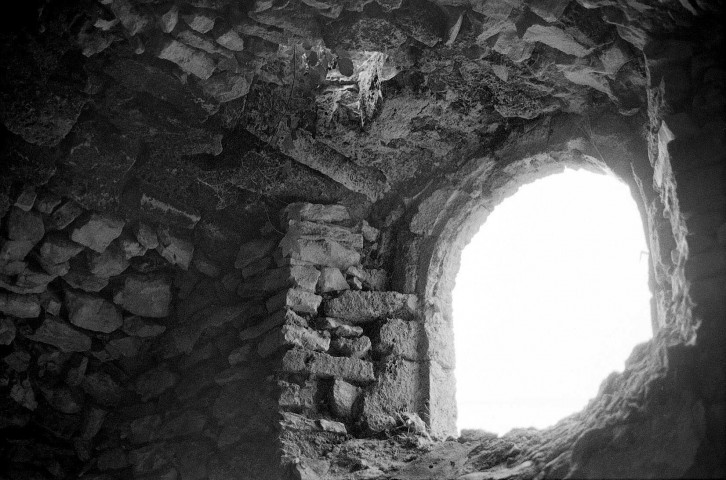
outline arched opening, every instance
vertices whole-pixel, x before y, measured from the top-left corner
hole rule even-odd
[[[495,208],[464,250],[453,293],[453,314],[456,358],[458,428],[478,428],[502,434],[514,427],[548,427],[564,417],[581,409],[597,394],[600,383],[611,371],[623,371],[624,362],[635,345],[652,337],[647,247],[640,214],[627,186],[614,177],[583,170],[566,170],[525,185]]]

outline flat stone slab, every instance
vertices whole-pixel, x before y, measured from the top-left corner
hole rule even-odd
[[[260,343],[257,350],[260,356],[264,358],[274,353],[278,350],[284,347],[299,347],[308,350],[324,352],[328,350],[331,342],[330,337],[327,333],[323,334],[315,330],[303,327],[291,325],[284,325],[281,329],[276,329],[269,333]]]
[[[393,292],[347,291],[338,297],[326,302],[323,308],[325,315],[345,320],[354,323],[368,323],[383,318],[398,318],[411,319],[415,317],[418,305],[417,295]]]
[[[65,234],[58,232],[52,232],[46,236],[40,247],[40,255],[48,264],[59,264],[68,261],[80,253],[84,249],[83,245],[77,243],[69,239]]]
[[[71,240],[77,243],[85,246],[95,251],[100,253],[104,252],[113,241],[121,235],[125,223],[123,220],[107,215],[93,213],[74,228],[71,234]]]
[[[139,316],[155,318],[162,318],[168,316],[172,297],[170,281],[166,277],[135,275],[130,275],[126,277],[123,288],[114,294],[114,302],[125,310]]]
[[[0,292],[0,312],[12,316],[20,318],[35,318],[40,315],[41,307],[39,299],[36,295],[23,295],[11,293]]]
[[[82,352],[90,350],[92,341],[89,336],[76,329],[64,321],[56,317],[48,316],[33,334],[26,337],[31,340],[52,345],[64,352]]]
[[[68,309],[70,322],[74,325],[89,330],[107,333],[113,332],[123,325],[123,320],[122,315],[114,305],[100,297],[71,291],[66,291],[66,304]]]
[[[298,202],[289,205],[282,211],[281,216],[284,226],[291,220],[303,220],[315,222],[332,223],[336,223],[345,222],[350,220],[350,215],[347,208],[341,205],[332,205],[314,204],[302,202]]]
[[[282,361],[282,371],[289,373],[299,373],[308,374],[320,378],[338,378],[357,383],[369,383],[375,380],[373,364],[367,361],[344,357],[333,357],[327,354],[307,351],[300,349],[294,349],[287,351]]]
[[[337,242],[327,239],[320,239],[298,238],[281,244],[281,248],[282,256],[297,261],[315,265],[335,267],[344,270],[351,266],[360,263],[360,253]]]
[[[273,312],[284,308],[288,308],[299,313],[308,313],[315,314],[323,298],[310,292],[297,288],[292,288],[284,291],[272,297],[266,302],[266,306],[269,312]]]

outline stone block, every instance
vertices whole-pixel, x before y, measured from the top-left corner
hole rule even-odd
[[[362,358],[371,350],[371,342],[369,337],[365,336],[353,338],[339,337],[334,339],[331,343],[331,348],[336,354],[348,357],[357,358]]]
[[[48,222],[48,230],[60,230],[64,229],[79,217],[83,212],[83,208],[77,203],[71,200],[69,200],[56,210],[52,214]]]
[[[359,250],[363,248],[363,238],[362,234],[353,232],[349,229],[341,226],[323,224],[301,220],[288,220],[287,232],[280,245],[300,239],[316,240],[325,239],[334,241],[348,248]]]
[[[100,253],[104,252],[113,241],[121,235],[125,221],[108,215],[93,213],[90,216],[81,221],[76,225],[71,234],[71,240],[77,243],[85,246],[95,251]]]
[[[443,367],[435,361],[426,362],[428,368],[426,388],[428,388],[428,408],[429,426],[431,435],[437,438],[445,438],[448,436],[457,434],[456,417],[457,413],[456,400],[456,382],[454,370]]]
[[[35,318],[39,316],[41,310],[39,298],[35,295],[23,295],[12,293],[7,293],[0,291],[0,312],[12,316],[20,318]]]
[[[380,291],[386,290],[388,282],[388,275],[386,271],[382,269],[366,269],[356,266],[351,266],[345,272],[349,279],[352,277],[360,281],[362,288],[367,290]]]
[[[114,294],[114,302],[125,310],[142,317],[161,318],[168,316],[172,297],[170,281],[167,277],[159,276],[128,275],[125,279],[123,287]]]
[[[395,292],[380,292],[346,291],[340,296],[324,303],[324,311],[325,315],[346,320],[352,323],[368,323],[383,318],[394,318],[411,319],[415,317],[418,307],[417,296],[412,294],[403,294]]]
[[[128,260],[123,250],[114,241],[101,253],[91,251],[87,251],[87,267],[90,274],[96,277],[112,277],[120,274],[128,268],[129,264]]]
[[[318,292],[321,293],[335,292],[350,289],[340,269],[332,267],[322,267],[320,277],[318,281]]]
[[[384,323],[381,327],[376,345],[376,352],[383,356],[392,355],[399,356],[411,361],[419,361],[419,349],[424,338],[422,325],[418,322],[414,321],[407,321],[399,319],[390,319]]]
[[[7,235],[10,240],[23,240],[31,242],[35,244],[41,240],[45,233],[45,229],[41,215],[37,212],[33,211],[25,211],[17,207],[13,207],[7,217],[5,221],[7,231]]]
[[[343,223],[350,220],[350,215],[347,208],[341,205],[330,205],[314,204],[301,202],[288,205],[281,213],[282,224],[287,225],[290,220],[300,220],[323,223]]]
[[[65,293],[68,312],[70,322],[74,325],[85,329],[105,333],[110,333],[120,328],[123,323],[123,319],[121,314],[113,304],[100,297],[68,290]]]
[[[351,421],[354,417],[356,404],[362,390],[358,387],[347,382],[341,379],[334,379],[329,400],[331,409],[335,416],[345,421]]]
[[[345,337],[349,338],[358,337],[363,334],[363,328],[359,326],[355,326],[345,321],[330,317],[321,317],[317,319],[316,324],[317,328],[330,331],[334,337]]]
[[[318,378],[338,378],[357,383],[370,383],[375,379],[372,362],[344,357],[334,357],[321,353],[307,351],[300,349],[291,349],[283,356],[282,371],[289,373],[297,373],[308,374]]]
[[[27,240],[9,240],[0,238],[0,264],[7,265],[14,262],[21,262],[33,248],[35,244],[31,241]]]
[[[282,309],[287,308],[299,313],[305,313],[316,314],[319,306],[323,298],[310,292],[297,288],[292,289],[288,289],[274,296],[267,300],[266,305],[269,312],[274,312]]]
[[[184,270],[187,270],[192,259],[194,251],[194,246],[192,242],[186,239],[166,228],[163,228],[158,231],[159,244],[156,249],[159,254],[170,263],[178,266]]]
[[[67,282],[72,288],[79,289],[88,292],[98,292],[107,286],[109,281],[109,277],[96,277],[83,270],[77,269],[76,267],[72,267],[68,273],[62,276],[63,280]]]
[[[151,227],[145,223],[141,222],[134,226],[133,231],[136,238],[141,245],[148,249],[156,249],[159,244],[158,236],[155,230]]]
[[[39,342],[49,344],[54,346],[63,352],[82,352],[90,350],[91,346],[91,337],[74,328],[66,322],[54,316],[48,316],[33,334],[27,336],[28,339]]]
[[[117,244],[123,253],[126,259],[142,256],[146,253],[147,247],[141,244],[135,235],[126,230],[125,229],[116,241]]]
[[[259,324],[246,329],[240,332],[239,338],[243,341],[254,339],[259,337],[273,328],[282,325],[288,325],[307,326],[307,322],[301,317],[291,310],[287,309],[282,309],[273,313],[260,323]]]
[[[318,331],[303,327],[290,325],[285,325],[279,329],[275,329],[262,339],[258,346],[257,351],[261,358],[269,356],[284,347],[298,347],[309,350],[323,352],[327,351],[330,346],[330,338],[328,333],[322,334]]]
[[[315,265],[335,267],[344,270],[353,265],[360,263],[360,254],[356,251],[346,247],[334,241],[326,239],[296,239],[281,245],[283,257],[287,257],[293,260]]]
[[[49,264],[60,264],[68,261],[77,255],[83,250],[84,246],[70,240],[65,234],[58,232],[51,232],[46,237],[41,244],[39,252],[42,259]]]
[[[280,408],[286,409],[291,411],[304,412],[313,412],[316,408],[316,399],[318,392],[318,382],[313,380],[306,381],[302,386],[297,384],[279,380],[278,387],[280,390],[279,401],[278,401]]]
[[[367,427],[371,430],[377,432],[392,428],[397,424],[398,419],[396,415],[401,412],[417,413],[423,410],[427,400],[425,388],[427,385],[425,376],[426,370],[418,363],[405,360],[399,357],[389,357],[380,371],[380,375],[373,387],[365,393],[363,400],[362,417]]]

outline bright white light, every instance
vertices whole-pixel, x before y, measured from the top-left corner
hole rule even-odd
[[[583,171],[568,170],[525,185],[496,208],[464,251],[453,295],[453,310],[457,364],[458,428],[481,428],[501,434],[515,427],[546,427],[581,409],[595,396],[602,381],[612,371],[622,371],[625,360],[636,344],[651,338],[647,248],[639,213],[626,185],[609,176]]]

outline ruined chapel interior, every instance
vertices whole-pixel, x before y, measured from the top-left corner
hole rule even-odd
[[[726,88],[723,1],[703,0],[27,0],[1,18],[0,117],[0,478],[10,480],[460,480],[577,478],[722,478],[726,476]],[[463,249],[496,206],[524,185],[567,168],[605,172],[626,183],[638,208],[649,251],[652,339],[634,348],[623,371],[608,375],[586,407],[546,429],[520,428],[499,436],[481,430],[457,431],[454,333],[451,296]]]

